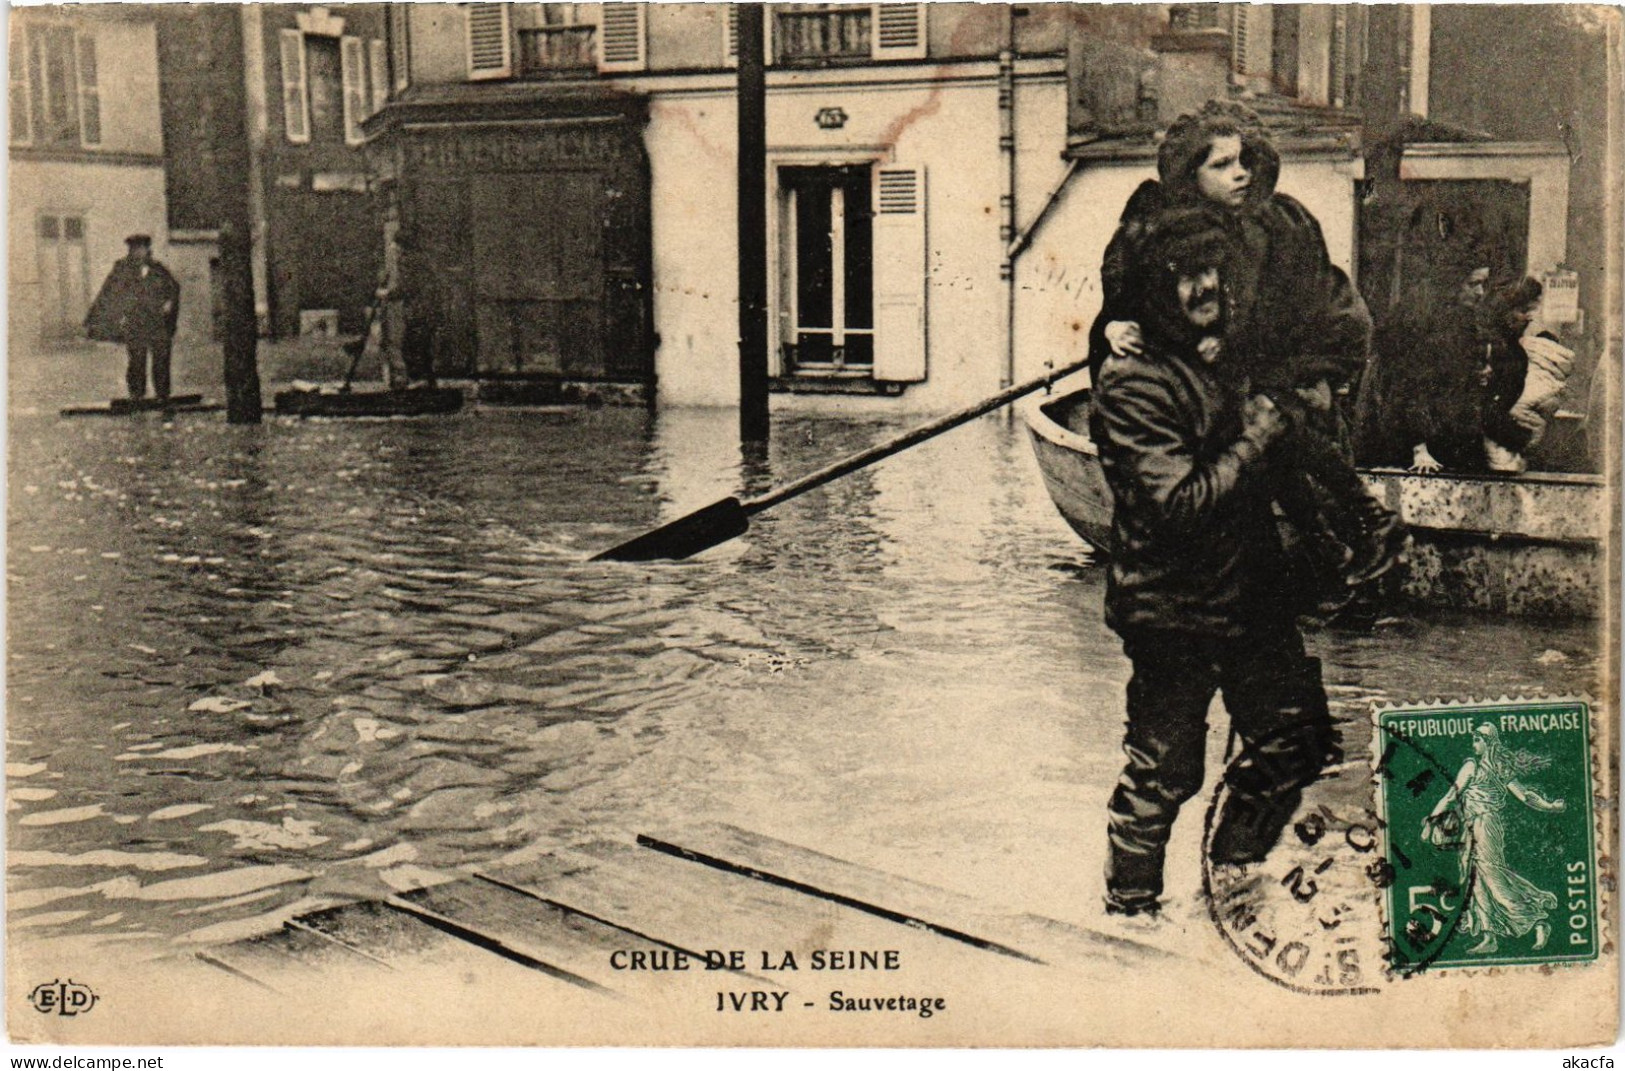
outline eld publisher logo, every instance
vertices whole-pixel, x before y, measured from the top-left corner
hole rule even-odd
[[[65,981],[57,980],[37,986],[32,990],[29,998],[36,1010],[42,1014],[55,1014],[63,1016],[74,1016],[89,1012],[99,999],[89,987],[70,980]]]

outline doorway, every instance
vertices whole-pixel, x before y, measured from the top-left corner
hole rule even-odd
[[[83,337],[83,323],[90,301],[87,252],[85,237],[85,218],[81,215],[49,215],[40,215],[38,222],[39,277],[41,284],[41,342],[61,343]]]
[[[1367,197],[1359,215],[1360,285],[1368,305],[1379,324],[1403,303],[1407,296],[1454,288],[1467,267],[1487,267],[1496,281],[1523,275],[1527,271],[1531,193],[1529,182],[1494,179],[1425,179],[1399,182],[1388,200]]]
[[[779,270],[781,366],[786,374],[873,376],[874,364],[873,219],[870,164],[839,166],[786,166],[779,169],[780,252]]]

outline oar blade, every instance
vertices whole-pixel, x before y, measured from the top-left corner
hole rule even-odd
[[[738,498],[731,497],[711,504],[593,556],[591,560],[636,562],[666,559],[683,559],[743,534],[748,528],[748,514]]]

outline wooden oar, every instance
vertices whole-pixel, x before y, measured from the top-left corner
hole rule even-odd
[[[1085,359],[1008,388],[976,404],[906,432],[751,499],[725,498],[593,556],[592,560],[637,561],[686,558],[747,532],[750,516],[915,445],[1017,399],[1087,366]]]

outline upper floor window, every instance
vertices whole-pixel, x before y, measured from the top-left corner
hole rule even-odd
[[[300,29],[282,29],[279,38],[283,112],[286,138],[294,144],[340,140],[354,146],[364,141],[361,123],[381,107],[388,95],[383,41],[339,34],[308,33]]]
[[[1365,14],[1359,5],[1291,5],[1198,3],[1170,5],[1169,27],[1176,31],[1222,30],[1230,34],[1231,83],[1244,93],[1277,96],[1309,105],[1342,108],[1356,103],[1358,64],[1350,61],[1359,55]]]
[[[915,3],[832,4],[800,3],[772,5],[766,27],[768,60],[786,64],[863,59],[921,59],[926,55],[925,24],[926,4]],[[735,62],[736,8],[730,8],[727,47],[729,63]]]
[[[642,3],[478,3],[466,5],[466,37],[469,77],[473,80],[505,78],[544,78],[593,71],[631,71],[643,69],[646,63],[646,5]]]
[[[785,62],[812,59],[870,57],[872,13],[869,5],[782,4],[774,8],[774,39],[778,60]]]
[[[13,30],[9,51],[11,143],[95,147],[103,143],[96,44],[95,37],[65,24],[44,23]]]

